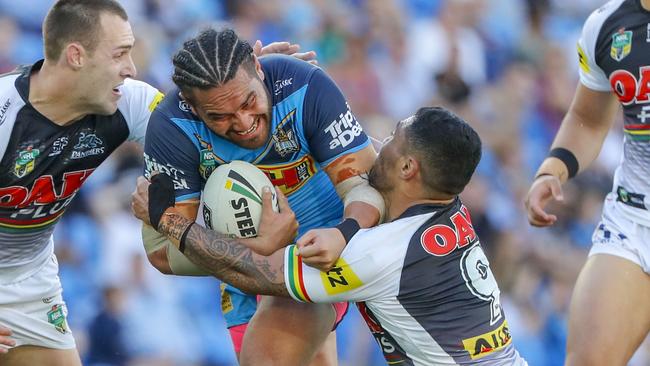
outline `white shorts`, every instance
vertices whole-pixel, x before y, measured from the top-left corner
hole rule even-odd
[[[642,225],[630,220],[623,212],[619,206],[624,204],[616,201],[616,196],[610,192],[605,201],[603,209],[602,220],[596,228],[592,237],[593,245],[589,253],[589,257],[596,254],[608,254],[620,257],[633,262],[640,266],[646,273],[650,274],[650,227]]]
[[[30,345],[56,349],[73,349],[77,347],[67,322],[67,309],[62,297],[62,289],[58,273],[58,263],[53,253],[35,268],[32,264],[29,268],[15,269],[8,271],[0,270],[0,324],[11,329],[13,333],[12,337],[16,342],[17,346]]]

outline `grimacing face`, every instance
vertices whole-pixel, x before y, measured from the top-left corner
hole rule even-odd
[[[130,24],[115,14],[106,13],[101,15],[101,34],[95,49],[91,54],[87,54],[87,63],[82,70],[83,74],[79,79],[80,83],[79,88],[82,92],[81,99],[95,114],[108,115],[115,113],[117,109],[117,102],[121,96],[120,87],[126,78],[133,78],[136,74],[136,69],[130,54],[135,41]]]
[[[405,138],[403,128],[411,123],[413,116],[399,122],[392,134],[383,141],[382,146],[376,159],[368,175],[369,184],[380,192],[384,193],[389,192],[395,188],[399,171],[397,164],[398,159],[401,155],[402,146]]]
[[[256,149],[265,145],[268,141],[271,122],[271,101],[268,91],[262,81],[264,77],[259,61],[255,60],[255,74],[251,75],[242,64],[238,69],[234,78],[220,86],[204,90],[196,88],[192,89],[191,103],[194,113],[216,134],[244,148],[251,149]]]

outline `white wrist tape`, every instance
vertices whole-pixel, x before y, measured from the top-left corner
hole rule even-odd
[[[382,223],[385,216],[385,203],[383,198],[379,192],[369,185],[368,181],[360,176],[355,176],[347,179],[336,185],[336,190],[343,201],[345,208],[352,202],[363,202],[376,208],[379,212],[380,216],[379,223]]]

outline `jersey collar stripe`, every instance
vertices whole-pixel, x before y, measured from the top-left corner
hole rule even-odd
[[[302,265],[301,261],[295,250],[295,245],[290,246],[288,256],[289,254],[288,262],[290,266],[289,270],[291,274],[289,277],[290,283],[290,287],[294,295],[299,299],[303,301],[309,302],[313,302],[309,296],[308,296],[303,282]]]

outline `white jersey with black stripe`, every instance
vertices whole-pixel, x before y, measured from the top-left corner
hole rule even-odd
[[[326,302],[355,301],[389,364],[412,365],[484,365],[509,366],[526,365],[514,347],[500,302],[500,292],[472,225],[468,211],[458,199],[448,205],[419,205],[411,207],[395,221],[373,228],[359,231],[347,245],[335,267],[326,273],[302,264],[292,245],[285,250],[285,280],[288,291],[295,300],[306,302]]]
[[[595,91],[612,92],[617,96],[623,108],[625,137],[623,158],[615,173],[613,191],[618,197],[620,208],[628,218],[645,226],[650,226],[650,149],[650,13],[641,6],[640,0],[612,0],[593,12],[585,23],[578,45],[578,51],[580,63],[580,82],[586,87]]]
[[[127,140],[142,142],[151,111],[163,96],[158,90],[143,82],[127,79],[121,87],[122,96],[118,102],[118,110],[112,115],[88,115],[67,126],[56,125],[41,114],[29,103],[30,74],[43,65],[40,61],[33,65],[19,68],[14,72],[0,76],[0,269],[7,270],[40,262],[51,254],[53,242],[51,236],[55,226],[83,183],[98,166],[121,144]]]

